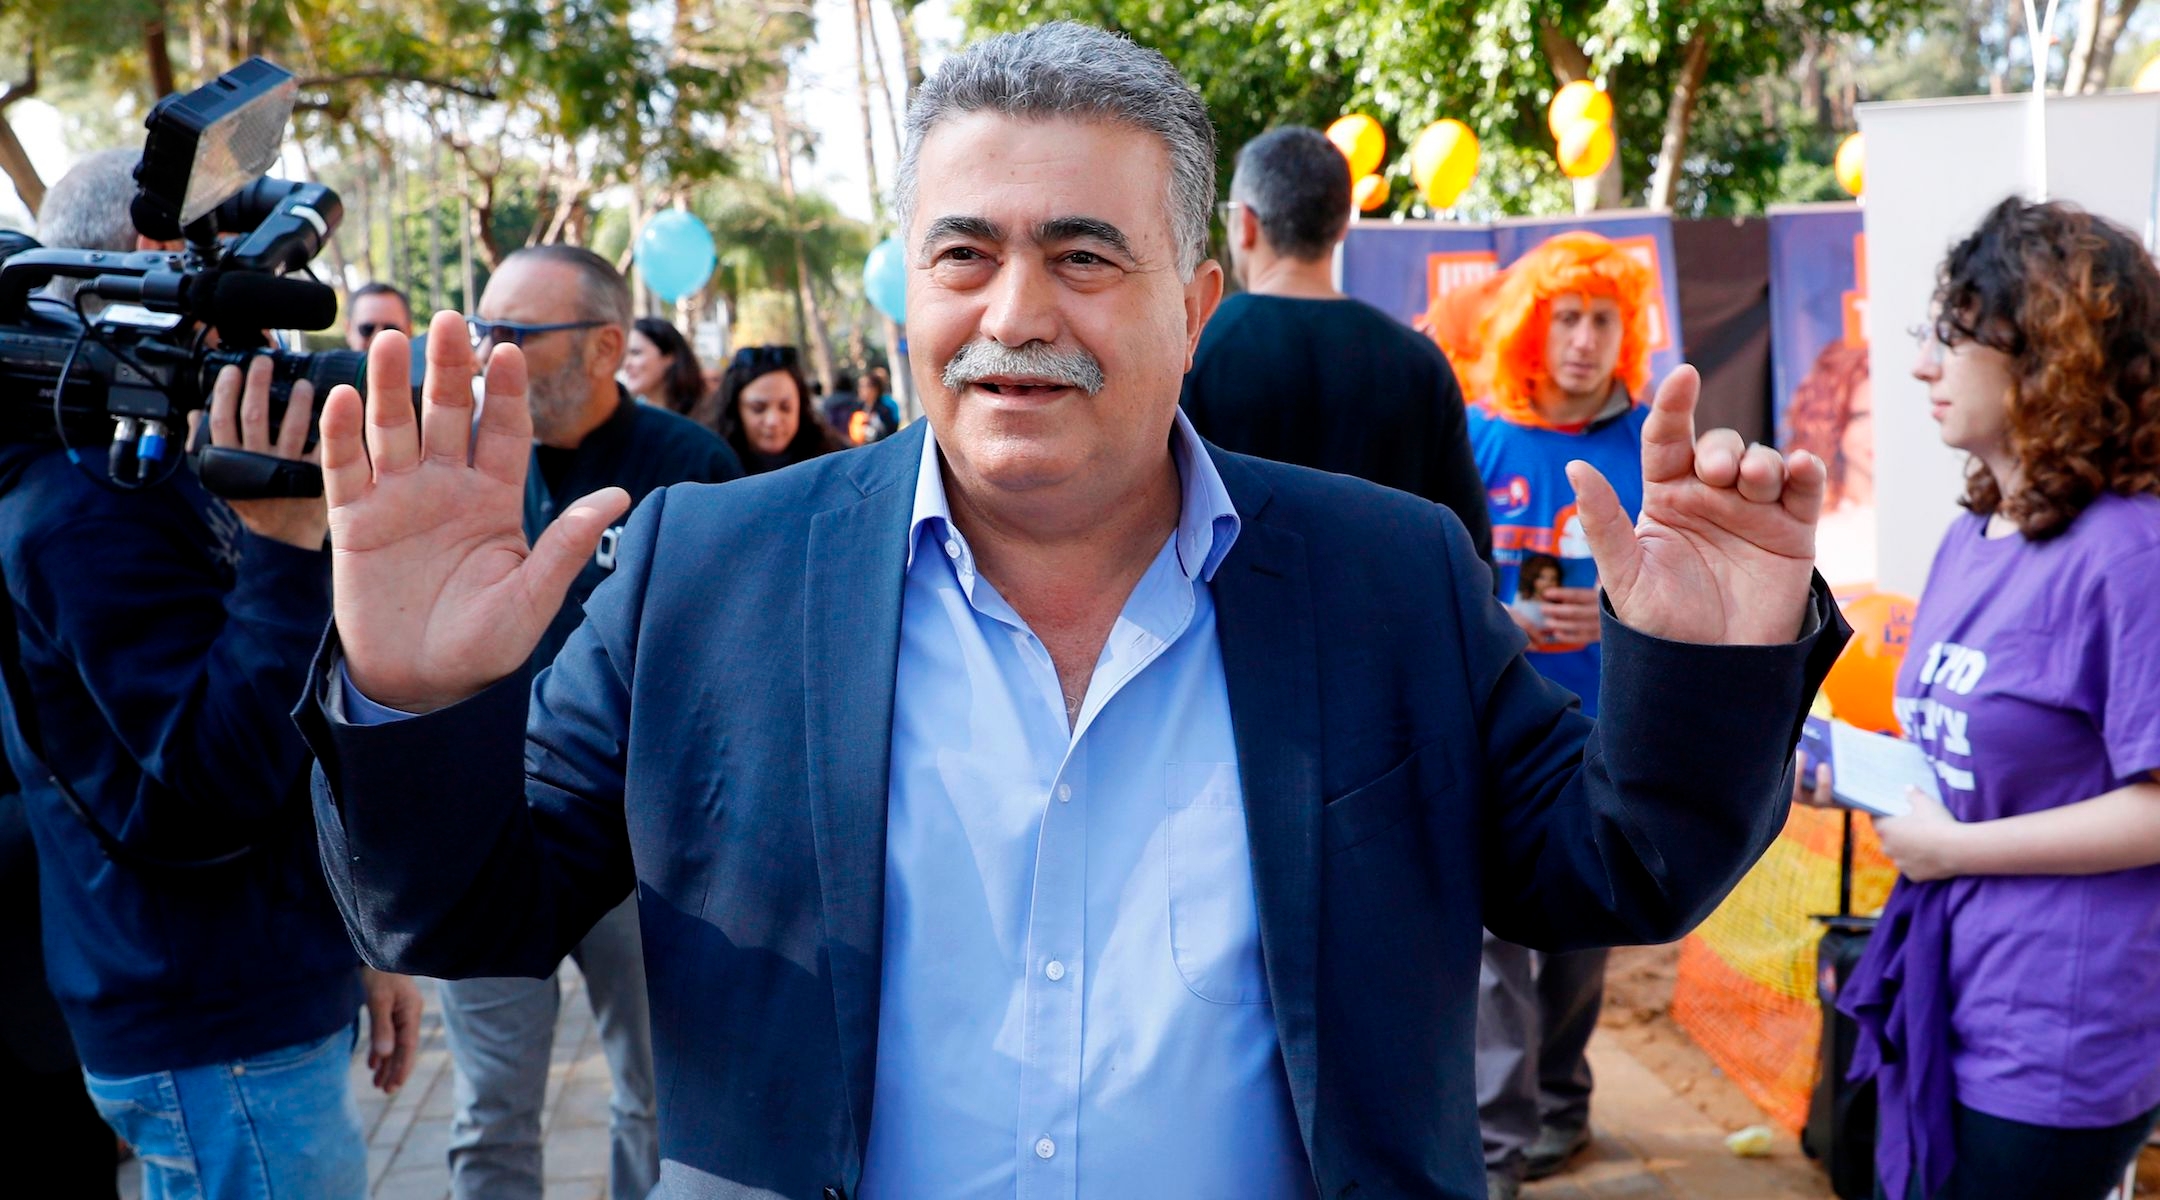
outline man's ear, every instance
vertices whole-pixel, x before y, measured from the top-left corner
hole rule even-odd
[[[595,378],[602,376],[612,378],[622,365],[627,345],[627,333],[622,327],[612,324],[607,324],[596,328],[595,352],[589,361]]]
[[[1224,274],[1221,265],[1212,258],[1204,261],[1196,268],[1193,279],[1185,285],[1185,307],[1188,324],[1188,342],[1185,369],[1189,373],[1202,331],[1220,303],[1225,289]]]
[[[1236,218],[1232,235],[1239,249],[1249,253],[1262,242],[1262,227],[1256,212],[1248,206],[1241,203],[1233,210]]]

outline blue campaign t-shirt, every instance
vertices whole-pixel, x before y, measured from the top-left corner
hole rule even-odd
[[[1639,515],[1642,499],[1640,435],[1650,409],[1638,404],[1576,432],[1519,424],[1481,403],[1468,412],[1468,435],[1487,498],[1493,533],[1493,562],[1499,599],[1536,620],[1541,620],[1541,601],[1519,595],[1525,571],[1542,572],[1548,565],[1559,573],[1559,587],[1596,587],[1597,572],[1577,517],[1575,495],[1564,470],[1569,461],[1582,460],[1597,468],[1613,486],[1631,520]],[[1529,661],[1542,675],[1578,694],[1588,715],[1596,715],[1601,651],[1600,645],[1533,641],[1528,648]]]

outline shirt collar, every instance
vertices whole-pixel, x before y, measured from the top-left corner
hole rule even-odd
[[[1182,486],[1181,512],[1175,538],[1180,569],[1188,580],[1208,583],[1233,546],[1240,528],[1240,519],[1206,447],[1180,407],[1175,416],[1171,448]],[[935,533],[950,533],[953,540],[963,541],[952,523],[948,499],[943,483],[935,430],[931,428],[924,440],[908,537],[907,566],[911,570],[924,525],[931,524]]]

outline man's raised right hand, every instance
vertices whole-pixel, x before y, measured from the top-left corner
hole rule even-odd
[[[417,418],[411,403],[409,341],[395,330],[377,334],[369,347],[366,402],[347,384],[333,389],[322,411],[320,445],[332,547],[335,618],[351,682],[365,697],[392,708],[421,714],[459,702],[517,671],[533,652],[603,533],[629,506],[620,488],[607,488],[570,505],[529,548],[522,527],[524,486],[532,442],[525,364],[517,346],[495,345],[485,372],[486,398],[475,425],[472,381],[477,363],[462,316],[442,311],[430,324],[423,406]]]

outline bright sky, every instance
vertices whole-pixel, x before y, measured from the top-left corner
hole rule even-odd
[[[846,215],[866,221],[872,214],[862,147],[852,0],[814,0],[817,39],[802,54],[794,70],[794,111],[801,128],[816,134],[815,160],[804,164],[798,177],[805,186],[826,192]],[[48,185],[65,173],[79,149],[65,144],[61,114],[47,103],[30,98],[9,107],[8,117],[30,158]],[[959,40],[962,29],[947,0],[928,0],[916,10],[915,18],[927,69],[932,69]],[[891,7],[885,0],[872,0],[871,8],[878,33],[878,45],[896,106],[904,105],[905,79]],[[879,180],[889,194],[897,155],[882,107],[873,104],[872,119],[877,145]],[[0,174],[0,227],[30,228],[29,212],[4,176]]]

